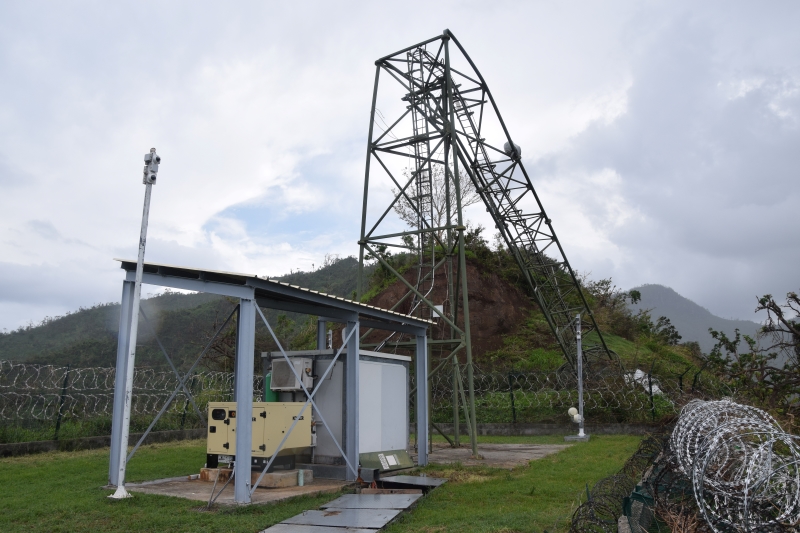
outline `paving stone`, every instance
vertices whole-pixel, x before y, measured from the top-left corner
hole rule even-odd
[[[350,494],[344,495],[322,506],[323,509],[330,509],[334,508],[347,509],[399,509],[404,510],[409,508],[421,498],[423,494]]]
[[[382,528],[399,515],[402,511],[394,509],[331,509],[319,511],[310,510],[283,521],[282,524],[291,524],[321,526],[378,529]]]

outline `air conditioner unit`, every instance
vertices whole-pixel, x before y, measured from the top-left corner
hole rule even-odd
[[[296,378],[289,365],[285,359],[275,359],[272,363],[272,372],[270,389],[274,391],[297,391],[302,390],[301,384]],[[302,380],[302,384],[309,390],[313,387],[312,366],[312,360],[305,358],[291,358],[291,363],[296,373]]]

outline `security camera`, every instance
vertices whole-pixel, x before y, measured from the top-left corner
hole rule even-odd
[[[161,162],[161,158],[156,153],[156,149],[152,147],[149,153],[145,154],[144,159],[145,164],[143,171],[143,184],[155,184],[156,182],[159,164]]]

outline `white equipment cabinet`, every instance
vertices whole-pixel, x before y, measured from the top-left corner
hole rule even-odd
[[[409,375],[410,357],[360,350],[359,397],[359,451],[362,456],[369,453],[406,450],[409,442]],[[325,429],[318,412],[313,411],[317,437],[313,463],[320,464],[342,464],[342,459],[332,437],[343,445],[345,421],[344,396],[345,361],[340,357],[335,366],[324,381],[317,381],[326,371],[333,358],[333,353],[329,350],[308,352],[288,352],[290,359],[313,358],[316,392],[315,401],[334,436]],[[279,392],[279,401],[303,401],[302,393]]]
[[[360,416],[359,449],[361,454],[374,452],[406,449],[408,442],[409,417],[408,408],[408,373],[407,368],[384,356],[383,358],[374,357],[370,360],[361,360],[360,367],[359,412]]]

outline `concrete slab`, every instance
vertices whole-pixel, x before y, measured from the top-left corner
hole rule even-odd
[[[350,494],[344,495],[320,507],[323,509],[393,509],[406,510],[416,503],[422,496],[422,494]]]
[[[361,494],[418,494],[422,495],[423,491],[420,489],[411,489],[389,488],[364,488],[361,490]]]
[[[317,526],[380,529],[384,527],[403,511],[392,509],[332,509],[330,510],[310,510],[283,521],[282,524],[291,524]]]
[[[485,466],[511,469],[515,467],[526,465],[530,462],[561,451],[571,445],[501,444],[480,444],[478,450],[483,459],[476,459],[471,457],[471,447],[453,448],[446,444],[435,443],[433,452],[429,454],[429,464],[447,464],[460,463],[465,466]]]
[[[262,531],[259,533],[376,533],[376,529],[367,529],[344,527],[312,526],[308,525],[288,524],[280,523]]]
[[[179,497],[202,502],[208,502],[214,483],[197,480],[189,480],[184,477],[140,483],[129,483],[125,486],[128,491]],[[314,495],[324,493],[335,493],[349,484],[345,482],[334,480],[321,480],[317,479],[310,483],[306,483],[302,488],[298,486],[266,489],[258,488],[252,496],[252,503],[257,504],[274,502],[302,495]],[[233,482],[229,484],[215,502],[222,504],[235,504],[233,497]],[[217,483],[216,491],[220,490],[223,484]]]

